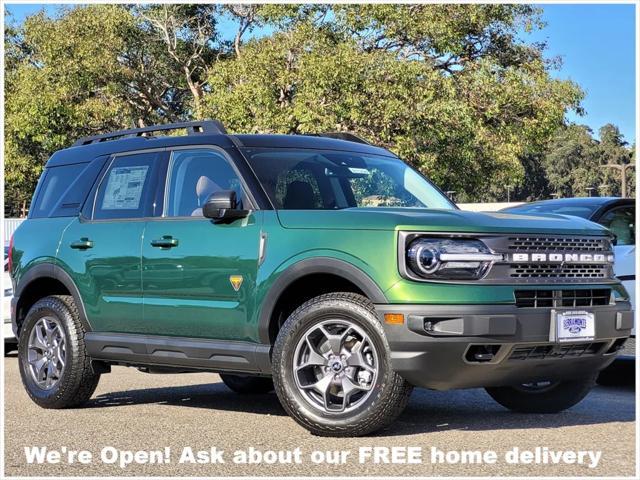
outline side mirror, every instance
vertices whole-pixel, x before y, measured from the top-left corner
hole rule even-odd
[[[204,217],[212,219],[219,222],[228,220],[230,221],[246,217],[250,211],[238,209],[238,205],[236,192],[232,190],[221,190],[210,195],[203,206],[203,213]]]

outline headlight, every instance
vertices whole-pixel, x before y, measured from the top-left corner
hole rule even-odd
[[[493,262],[503,260],[503,256],[499,254],[493,254],[483,242],[473,239],[453,239],[420,237],[409,243],[406,253],[407,266],[413,273],[421,278],[439,280],[476,280],[484,277]]]

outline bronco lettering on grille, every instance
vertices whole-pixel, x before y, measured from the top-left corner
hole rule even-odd
[[[516,262],[530,262],[532,263],[539,262],[550,263],[548,262],[569,263],[585,263],[589,262],[600,263],[613,263],[615,257],[611,254],[576,253],[515,253],[511,255],[511,261]]]

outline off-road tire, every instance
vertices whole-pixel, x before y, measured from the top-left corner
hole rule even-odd
[[[246,376],[227,374],[220,374],[221,379],[228,388],[233,391],[240,394],[265,394],[273,391],[274,387],[272,379],[267,377],[250,376]]]
[[[408,403],[413,387],[392,369],[389,346],[382,326],[375,313],[372,303],[363,296],[352,293],[330,293],[313,298],[296,309],[285,322],[278,333],[272,356],[272,370],[275,389],[282,406],[295,421],[315,435],[341,437],[362,436],[384,428],[393,422],[401,413]],[[358,408],[350,412],[334,413],[324,413],[314,408],[300,393],[293,377],[293,363],[294,349],[306,330],[326,318],[340,318],[347,319],[366,332],[375,345],[378,356],[378,375],[370,395]]]
[[[587,377],[557,382],[547,389],[527,391],[521,387],[494,387],[486,388],[487,393],[497,402],[510,410],[522,413],[557,413],[567,409],[579,403],[590,391],[594,387],[596,375]]]
[[[77,306],[71,296],[57,295],[43,298],[35,303],[28,312],[21,330],[18,347],[18,363],[23,384],[30,398],[41,407],[51,409],[58,409],[78,407],[90,399],[98,384],[101,375],[93,371],[90,358],[87,354],[84,340],[85,330],[81,322]],[[53,316],[59,320],[65,336],[66,354],[64,371],[56,385],[49,390],[42,389],[33,380],[26,364],[29,336],[34,325],[45,316]]]

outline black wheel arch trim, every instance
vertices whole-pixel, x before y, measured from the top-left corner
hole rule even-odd
[[[17,307],[20,302],[20,297],[25,288],[35,281],[42,278],[52,278],[62,283],[72,296],[79,312],[81,322],[86,331],[91,331],[91,327],[87,317],[85,308],[79,291],[70,275],[61,266],[51,263],[41,263],[30,268],[21,278],[16,288],[14,296],[16,300],[16,311],[12,320],[15,333],[19,333],[17,326],[17,318],[18,314]]]
[[[359,287],[362,291],[373,303],[382,304],[389,303],[380,287],[363,271],[349,262],[329,257],[314,257],[299,261],[290,266],[281,273],[267,293],[262,303],[258,319],[259,339],[261,343],[270,343],[269,332],[269,326],[274,309],[282,293],[294,282],[304,276],[315,274],[331,274],[344,278]]]

